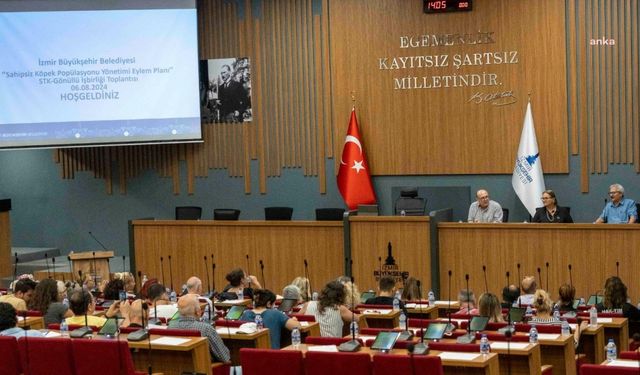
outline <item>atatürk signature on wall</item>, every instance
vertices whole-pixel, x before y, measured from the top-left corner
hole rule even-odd
[[[496,106],[501,106],[513,104],[518,100],[514,94],[513,90],[509,90],[507,91],[502,91],[490,93],[477,92],[472,95],[468,100],[468,101],[476,104],[489,103]]]

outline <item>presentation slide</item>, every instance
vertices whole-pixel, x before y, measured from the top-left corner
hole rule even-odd
[[[184,1],[69,1],[48,0],[44,1],[0,1],[0,148],[31,147],[47,147],[94,144],[117,144],[201,141],[200,101],[199,94],[197,18],[194,0]]]

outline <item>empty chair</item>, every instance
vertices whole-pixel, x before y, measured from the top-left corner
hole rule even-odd
[[[343,220],[343,217],[345,210],[341,208],[319,208],[315,210],[316,214],[316,220],[321,221],[339,221]]]
[[[21,337],[18,341],[21,362],[21,366],[25,375],[74,375],[73,358],[71,344],[71,340],[64,338],[29,337],[28,339]]]
[[[260,375],[264,374],[269,370],[280,375],[304,375],[303,356],[301,351],[297,351],[264,349],[242,348],[240,351],[240,359],[243,375]]]
[[[175,220],[197,220],[201,219],[202,211],[202,207],[192,206],[179,206],[175,208]]]
[[[412,188],[408,188],[401,190],[400,197],[396,200],[395,205],[395,215],[401,215],[404,210],[404,215],[411,216],[424,216],[425,214],[426,200],[422,198],[418,197],[418,189],[414,187]]]
[[[19,358],[18,350],[18,346],[16,338],[12,336],[0,336],[0,353],[2,353],[2,363],[0,366],[0,375],[18,375],[22,373]]]
[[[293,208],[289,207],[265,207],[265,220],[291,220],[292,218]]]
[[[71,341],[76,375],[100,375],[123,374],[129,375],[140,374],[144,374],[144,372],[135,372],[134,366],[130,351],[126,340],[117,341],[115,340],[104,340],[76,339]]]
[[[373,375],[402,374],[429,375],[441,375],[444,373],[440,357],[436,356],[416,356],[412,357],[396,355],[380,354],[373,355]]]
[[[603,365],[584,364],[580,367],[579,374],[582,375],[629,375],[633,374],[637,375],[639,372],[638,368],[630,367],[613,366]]]
[[[365,353],[317,352],[307,352],[305,360],[305,371],[306,375],[346,374],[353,375],[367,375],[371,374],[372,366],[372,362],[369,354]]]
[[[214,209],[214,213],[213,218],[215,220],[238,220],[240,215],[241,211],[236,209]]]

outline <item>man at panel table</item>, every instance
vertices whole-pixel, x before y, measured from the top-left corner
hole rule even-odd
[[[610,185],[609,190],[609,196],[611,200],[605,206],[602,212],[594,223],[607,223],[612,224],[635,223],[637,220],[637,208],[634,200],[624,198],[624,187],[618,183]]]
[[[473,202],[470,206],[468,216],[468,222],[479,223],[501,223],[503,220],[503,213],[501,205],[497,202],[490,200],[488,191],[484,189],[479,189],[476,194],[476,202]]]

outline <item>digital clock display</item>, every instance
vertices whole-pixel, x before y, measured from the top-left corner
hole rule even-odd
[[[439,13],[461,11],[468,11],[472,10],[472,0],[424,0],[424,13]]]

